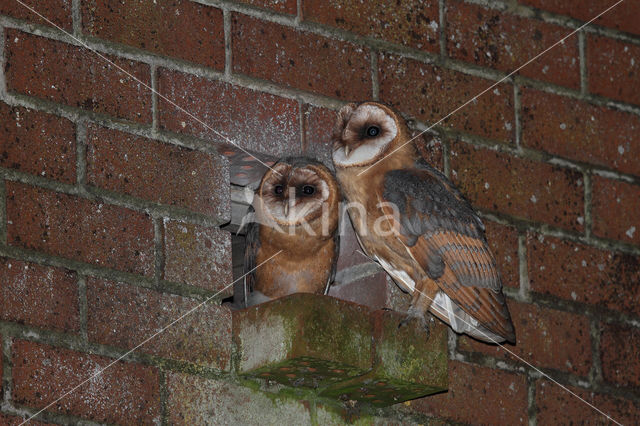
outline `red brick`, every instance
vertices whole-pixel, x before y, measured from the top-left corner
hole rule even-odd
[[[350,43],[327,38],[239,14],[232,14],[232,25],[233,71],[272,81],[279,84],[343,99],[363,99],[371,97],[372,91],[370,54],[368,50]]]
[[[210,302],[188,314],[199,302],[187,298],[123,284],[90,278],[87,284],[87,298],[88,310],[87,329],[89,340],[98,343],[132,349],[167,326],[166,330],[151,339],[137,350],[156,356],[178,360],[182,360],[227,370],[230,362],[231,340],[231,315],[228,309]],[[184,318],[170,326],[169,325],[184,315]]]
[[[7,192],[8,244],[115,269],[149,276],[153,274],[154,261],[153,225],[150,216],[120,207],[103,204],[14,182],[6,182]]]
[[[87,153],[87,183],[109,190],[123,193],[150,201],[182,207],[200,213],[218,218],[228,218],[230,211],[230,201],[228,176],[221,160],[205,153],[167,144],[96,126],[89,126]]]
[[[583,229],[583,217],[584,191],[580,173],[571,170],[534,161],[526,160],[490,150],[476,148],[464,143],[455,143],[451,149],[451,166],[453,180],[473,203],[479,207],[579,231]]]
[[[556,13],[570,16],[585,22],[589,21],[615,4],[615,1],[607,0],[584,0],[579,3],[579,8],[575,3],[564,0],[522,0],[519,2]],[[637,24],[637,16],[640,16],[640,3],[632,1],[624,1],[612,9],[589,25],[600,25],[631,33],[640,34],[640,29]]]
[[[457,1],[447,3],[446,19],[447,23],[447,49],[450,56],[454,58],[507,72],[511,72],[523,65],[540,53],[571,33],[571,29],[520,17],[496,10]],[[519,73],[524,76],[574,88],[580,88],[578,38],[575,34],[523,68]]]
[[[343,0],[330,2],[314,1],[303,1],[303,16],[305,20],[309,20],[332,26],[362,35],[432,52],[439,52],[439,16],[438,1],[432,0],[423,1],[419,0],[413,0],[398,2],[392,6],[384,2],[365,2],[354,0]]]
[[[531,289],[536,292],[553,295],[568,300],[591,304],[613,310],[640,315],[640,307],[636,301],[640,299],[640,288],[637,284],[640,280],[640,257],[598,249],[581,244],[550,237],[537,236],[530,234],[527,240],[528,272]]]
[[[72,0],[21,0],[28,8],[15,1],[6,1],[0,4],[0,15],[8,15],[15,18],[22,19],[38,24],[58,26],[68,31],[72,30],[72,14],[71,10]],[[52,24],[39,17],[38,13],[52,22]],[[35,10],[38,14],[33,13],[29,8]]]
[[[232,281],[231,239],[229,233],[215,228],[205,228],[201,226],[174,221],[165,220],[164,229],[165,264],[164,279],[188,284],[214,291],[220,291],[224,294],[230,294],[231,288],[227,288]]]
[[[223,70],[225,61],[224,42],[223,15],[220,9],[184,0],[164,0],[151,2],[144,0],[83,0],[82,5],[82,22],[84,31],[96,37],[131,46],[162,55],[171,56],[197,63],[216,69]]]
[[[162,99],[159,103],[159,121],[161,128],[206,138],[216,142],[226,142],[213,129],[229,138],[236,144],[246,149],[259,151],[279,156],[300,153],[300,130],[298,101],[291,100],[218,81],[207,80],[203,78],[164,69],[159,69],[158,74],[159,91],[192,115],[190,116]],[[194,120],[193,115],[201,121]]]
[[[297,0],[239,0],[240,2],[259,7],[273,10],[277,12],[296,15],[297,13]]]
[[[625,386],[640,387],[640,329],[628,326],[613,324],[603,325],[600,347],[600,354],[602,366],[603,377],[605,381]]]
[[[449,388],[448,392],[416,400],[409,403],[414,410],[460,422],[479,424],[528,424],[527,407],[527,388],[525,376],[451,360],[449,360]]]
[[[507,359],[521,363],[525,361],[537,367],[554,369],[564,371],[583,376],[587,376],[591,367],[591,347],[590,328],[588,319],[584,316],[529,304],[509,301],[508,305],[515,328],[517,341],[515,346],[509,344],[504,347],[482,343],[465,336],[460,338],[459,345],[459,350],[467,352],[478,352],[499,358]]]
[[[108,56],[115,65],[108,63],[94,53],[87,49],[13,30],[7,30],[6,35],[5,53],[6,57],[5,73],[8,90],[68,105],[111,115],[124,119],[144,123],[151,123],[151,92],[137,81],[120,71],[119,67],[150,87],[150,69],[148,65],[129,60]]]
[[[306,104],[303,107],[304,147],[303,146],[304,154],[318,159],[326,164],[332,165],[333,143],[331,133],[337,117],[337,112],[333,110]]]
[[[69,183],[75,182],[76,177],[75,166],[76,162],[75,135],[75,125],[66,119],[45,113],[21,107],[13,107],[0,102],[0,120],[3,124],[0,128],[0,166],[17,170]]]
[[[118,362],[108,368],[101,374],[67,395],[46,410],[69,414],[101,422],[128,424],[148,424],[160,421],[161,402],[157,368],[122,362]],[[15,340],[12,347],[13,359],[13,402],[37,408],[43,408],[87,379],[98,373],[112,362],[112,359],[99,356],[84,354],[70,350],[22,340]]]
[[[80,327],[79,323],[78,290],[76,283],[76,273],[64,269],[49,267],[13,259],[0,258],[0,297],[2,309],[0,316],[3,320],[17,322],[44,328],[50,328],[62,331],[78,331]]]
[[[640,83],[640,46],[604,37],[589,35],[587,45],[587,69],[590,92],[618,100],[634,104],[640,104],[640,92],[636,89]]]
[[[424,63],[391,55],[379,55],[379,69],[380,99],[406,113],[419,119],[434,123],[440,120],[492,85],[491,81]],[[494,88],[459,110],[439,125],[457,129],[506,142],[513,141],[515,124],[512,87],[506,84],[502,84]]]
[[[536,406],[537,410],[536,417],[538,424],[596,424],[600,425],[611,424],[606,417],[582,401],[578,397],[584,400],[621,424],[640,424],[640,405],[629,400],[604,394],[597,393],[574,387],[568,387],[576,396],[571,394],[557,384],[547,380],[539,380],[536,384]]]
[[[592,188],[592,201],[593,231],[595,235],[607,238],[616,239],[634,244],[640,244],[640,187],[624,182],[611,180],[594,176]]]
[[[567,158],[612,168],[625,173],[640,175],[640,119],[637,115],[588,104],[577,100],[533,90],[523,89],[522,98],[522,137],[523,145]]]
[[[515,228],[487,221],[484,222],[486,229],[486,237],[492,252],[497,262],[503,285],[508,287],[519,288],[519,266],[518,243],[518,232]]]
[[[26,415],[23,417],[19,417],[0,413],[0,424],[7,426],[21,426],[30,416]],[[39,426],[51,425],[55,425],[52,423],[45,423],[33,420],[31,420],[27,423],[30,425]],[[0,371],[1,373],[1,368]]]

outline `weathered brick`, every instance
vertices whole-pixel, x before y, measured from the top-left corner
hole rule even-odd
[[[73,184],[76,178],[75,166],[76,162],[75,135],[75,125],[64,118],[21,107],[13,107],[0,102],[0,120],[3,124],[0,128],[0,166],[17,170]]]
[[[0,424],[7,426],[21,426],[30,416],[26,415],[23,417],[14,416],[6,414],[0,413]],[[54,425],[53,423],[45,423],[33,420],[29,420],[28,424],[37,426]],[[0,371],[1,373],[1,368]]]
[[[231,264],[231,239],[229,233],[215,228],[206,228],[196,225],[175,221],[164,220],[164,238],[165,258],[164,279],[184,283],[214,291],[219,291],[226,295],[230,294],[231,288],[226,288],[232,283]]]
[[[315,1],[303,1],[303,16],[305,20],[309,20],[336,27],[365,36],[373,37],[415,48],[432,52],[439,52],[439,15],[438,2],[433,0],[413,0],[398,2],[392,6],[385,2],[365,2],[353,0],[342,0],[329,2]]]
[[[8,90],[101,113],[112,115],[124,119],[144,123],[151,123],[151,92],[136,80],[120,71],[118,66],[150,87],[150,69],[148,65],[111,56],[107,56],[115,65],[109,63],[87,49],[14,30],[6,30],[5,53],[6,58],[5,73]]]
[[[514,227],[502,225],[494,222],[484,221],[486,229],[486,237],[492,252],[497,262],[503,285],[515,288],[519,288],[519,266],[518,243],[518,232]]]
[[[589,35],[587,42],[587,66],[589,86],[589,90],[593,93],[633,104],[640,104],[640,91],[636,90],[640,82],[640,46],[604,37]]]
[[[451,165],[453,181],[458,185],[463,193],[477,206],[483,208],[579,231],[583,230],[584,194],[582,175],[575,171],[539,162],[518,158],[507,154],[479,148],[463,143],[454,143],[451,149]]]
[[[333,142],[331,134],[337,117],[337,112],[333,110],[306,104],[303,106],[304,154],[318,159],[328,165],[332,165]]]
[[[527,146],[567,158],[612,168],[625,173],[640,175],[640,118],[633,114],[596,106],[577,100],[533,90],[523,89],[522,96],[522,143]]]
[[[98,203],[72,196],[14,182],[6,182],[7,192],[8,244],[73,259],[101,266],[150,276],[153,272],[154,262],[153,226],[150,216],[120,207]]]
[[[230,214],[230,201],[228,177],[223,163],[220,159],[208,154],[92,125],[88,128],[87,159],[87,180],[89,184],[152,201],[182,207],[200,213],[222,219],[228,218]]]
[[[591,366],[591,347],[590,328],[588,319],[584,316],[529,304],[509,301],[508,305],[515,328],[517,341],[515,346],[511,345],[498,346],[481,343],[465,336],[459,339],[459,351],[478,352],[499,358],[509,359],[515,362],[522,362],[521,359],[538,367],[560,370],[583,376],[589,373]]]
[[[527,424],[528,420],[527,411],[527,387],[525,377],[517,374],[450,360],[449,365],[449,392],[411,401],[410,405],[414,410],[460,422],[479,424]]]
[[[447,23],[447,47],[449,55],[454,58],[507,72],[513,71],[563,38],[571,33],[571,29],[530,19],[523,18],[500,11],[456,1],[447,3],[446,19]],[[520,75],[578,89],[580,84],[578,37],[574,35],[552,49],[519,71]]]
[[[369,50],[346,42],[323,37],[240,14],[232,14],[232,25],[233,71],[272,81],[276,83],[343,99],[362,99],[371,97],[372,90],[370,57]]]
[[[544,237],[530,234],[527,239],[528,274],[531,289],[536,292],[557,296],[561,298],[599,306],[640,316],[640,307],[636,302],[640,297],[640,288],[637,284],[640,280],[640,258],[636,256],[599,249],[551,237]]]
[[[90,278],[87,283],[87,302],[88,308],[87,329],[89,340],[93,342],[132,349],[164,328],[169,327],[136,350],[157,356],[196,363],[222,369],[228,369],[230,361],[231,341],[231,316],[229,310],[211,302],[203,305],[188,315],[187,313],[200,303],[187,298],[123,284]],[[184,318],[170,326],[169,325],[184,315]]]
[[[100,422],[127,424],[149,424],[160,421],[161,404],[158,373],[156,368],[125,362],[116,362],[97,376],[64,397],[46,410],[69,414]],[[14,340],[12,350],[13,402],[36,408],[43,408],[84,381],[97,374],[114,361],[109,358],[86,354],[24,340]]]
[[[576,3],[570,2],[563,0],[522,0],[519,2],[556,13],[570,16],[583,21],[589,21],[612,6],[616,3],[609,0],[584,0],[579,3],[579,7],[576,7]],[[590,25],[600,25],[609,27],[631,33],[640,34],[640,29],[637,24],[637,16],[640,16],[640,3],[625,0],[596,20]]]
[[[78,289],[76,283],[76,273],[64,269],[49,267],[13,259],[0,258],[0,298],[2,309],[0,316],[3,320],[17,322],[45,328],[50,328],[61,331],[78,331],[80,327],[78,300]]]
[[[475,97],[494,83],[491,81],[465,74],[393,55],[384,54],[379,57],[379,71],[380,99],[406,113],[419,119],[434,123],[441,119]],[[440,125],[484,136],[506,142],[513,141],[515,124],[512,87],[506,84],[500,84],[459,110]]]
[[[310,415],[305,405],[290,399],[280,400],[276,404],[266,395],[258,391],[229,382],[170,372],[167,376],[168,397],[167,408],[170,423],[176,425],[211,424],[237,424],[250,425],[279,424],[311,424]]]
[[[184,0],[164,0],[151,2],[144,0],[82,0],[82,22],[84,31],[96,37],[131,46],[162,55],[171,56],[197,63],[220,70],[224,69],[225,54],[224,45],[223,15],[220,9]]]
[[[68,31],[72,30],[72,11],[71,13],[72,0],[21,0],[27,7],[16,1],[5,1],[0,4],[0,14],[5,15],[39,24],[58,26]],[[50,23],[41,18],[38,14],[45,17]],[[39,14],[33,13],[29,8],[34,10]]]
[[[634,244],[640,244],[640,187],[629,183],[611,180],[600,177],[594,177],[592,187],[592,203],[593,231],[595,235],[607,238],[616,239]]]
[[[296,15],[297,13],[297,0],[239,0],[240,2],[259,7],[273,10],[277,12]]]
[[[300,153],[300,138],[299,109],[297,101],[291,100],[218,81],[214,81],[161,68],[158,72],[158,90],[182,108],[200,120],[201,123],[162,99],[159,103],[159,126],[164,129],[206,138],[216,142],[226,142],[213,129],[231,139],[232,142],[244,148],[279,156]],[[223,105],[219,108],[213,105]]]
[[[537,411],[536,418],[538,424],[596,424],[600,425],[611,424],[606,417],[555,383],[547,380],[539,380],[536,384],[535,402]],[[640,420],[640,405],[629,400],[604,394],[592,392],[574,387],[567,387],[573,392],[583,399],[621,424],[638,424]]]
[[[601,359],[603,376],[604,380],[613,383],[624,386],[632,386],[636,388],[640,386],[640,329],[634,327],[615,324],[606,324],[603,328],[600,345],[600,355]]]

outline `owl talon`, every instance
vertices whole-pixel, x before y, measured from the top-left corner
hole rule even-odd
[[[399,329],[407,325],[412,321],[419,321],[419,325],[424,329],[428,338],[430,334],[430,322],[426,319],[424,315],[416,314],[410,311],[404,319],[399,322],[398,329]]]

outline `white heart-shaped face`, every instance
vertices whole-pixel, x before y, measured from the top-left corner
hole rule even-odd
[[[340,133],[340,137],[334,148],[333,161],[337,167],[356,167],[369,165],[381,157],[389,145],[395,138],[398,131],[394,119],[383,109],[374,105],[366,104],[358,107],[354,110]],[[345,148],[349,148],[349,155],[346,154]],[[371,128],[377,128],[377,132],[373,129]]]

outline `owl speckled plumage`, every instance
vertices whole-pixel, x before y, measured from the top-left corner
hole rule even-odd
[[[335,176],[327,167],[311,158],[283,158],[265,173],[255,194],[251,210],[256,218],[247,227],[245,258],[245,287],[249,292],[246,305],[252,305],[298,292],[325,294],[335,275],[339,246],[338,223],[338,211],[341,195]],[[274,258],[253,270],[275,254]]]
[[[350,204],[363,205],[362,209],[350,208],[349,213],[361,244],[367,255],[380,263],[402,289],[413,295],[407,318],[417,318],[426,326],[425,313],[429,311],[448,324],[458,333],[465,333],[487,342],[515,341],[515,333],[502,291],[502,286],[495,260],[486,241],[484,225],[469,203],[445,176],[422,160],[413,143],[406,122],[388,106],[372,102],[357,104],[348,104],[340,110],[334,133],[333,161],[336,168],[336,174],[344,195]]]

